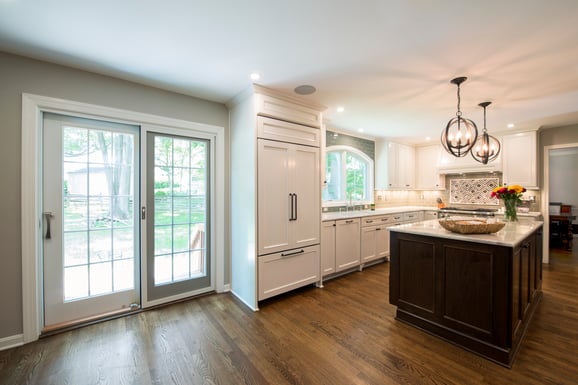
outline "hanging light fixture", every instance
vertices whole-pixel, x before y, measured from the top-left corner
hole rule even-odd
[[[479,136],[473,147],[471,151],[472,157],[477,161],[481,163],[485,164],[496,159],[500,151],[501,147],[500,142],[496,138],[492,136],[487,133],[486,122],[486,107],[492,103],[488,101],[480,103],[479,106],[483,107],[484,111],[484,121],[483,132],[481,136]]]
[[[462,113],[460,109],[460,84],[467,80],[467,77],[459,77],[451,80],[451,83],[457,85],[457,108],[456,117],[452,118],[447,124],[445,129],[442,131],[441,142],[447,152],[456,157],[465,157],[472,148],[478,137],[478,132],[476,124],[471,120],[462,117]]]

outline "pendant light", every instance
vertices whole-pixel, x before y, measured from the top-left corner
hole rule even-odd
[[[500,152],[501,147],[500,142],[496,138],[492,136],[487,133],[486,122],[486,107],[492,103],[490,102],[483,102],[478,105],[484,108],[484,121],[483,132],[481,136],[479,136],[474,146],[471,151],[472,157],[477,161],[481,163],[486,164],[491,161],[495,160]]]
[[[451,80],[451,83],[457,85],[457,108],[456,117],[452,118],[447,124],[445,129],[442,131],[441,142],[447,152],[456,157],[465,157],[472,148],[478,137],[478,132],[476,124],[470,119],[463,118],[460,109],[460,86],[468,77],[459,77]]]

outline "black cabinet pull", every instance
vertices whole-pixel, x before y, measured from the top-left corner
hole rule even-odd
[[[298,197],[296,193],[293,194],[294,198],[294,219],[295,221],[298,220],[298,214],[297,216],[298,206]]]
[[[295,252],[289,253],[282,253],[281,256],[284,257],[296,255],[304,253],[304,250],[302,249],[300,250]]]
[[[290,209],[289,221],[293,221],[294,220],[293,215],[294,208],[293,197],[293,193],[289,193]]]

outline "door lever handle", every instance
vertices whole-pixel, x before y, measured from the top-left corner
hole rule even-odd
[[[46,239],[51,239],[51,231],[50,226],[51,220],[54,216],[52,212],[44,212],[43,215],[45,216],[47,225],[46,228],[45,240]]]

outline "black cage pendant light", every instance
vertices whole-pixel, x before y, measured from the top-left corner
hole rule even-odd
[[[474,146],[471,151],[472,157],[477,161],[481,163],[486,164],[491,161],[495,160],[500,152],[501,146],[499,140],[492,136],[487,133],[486,122],[486,107],[492,103],[490,102],[483,102],[478,105],[484,108],[484,121],[483,132],[481,136],[479,136]]]
[[[456,157],[465,157],[472,148],[478,137],[478,132],[476,124],[470,119],[463,118],[460,108],[460,84],[467,80],[467,77],[459,77],[452,80],[450,82],[457,85],[457,108],[456,117],[452,118],[447,124],[441,135],[441,143],[447,152]]]

